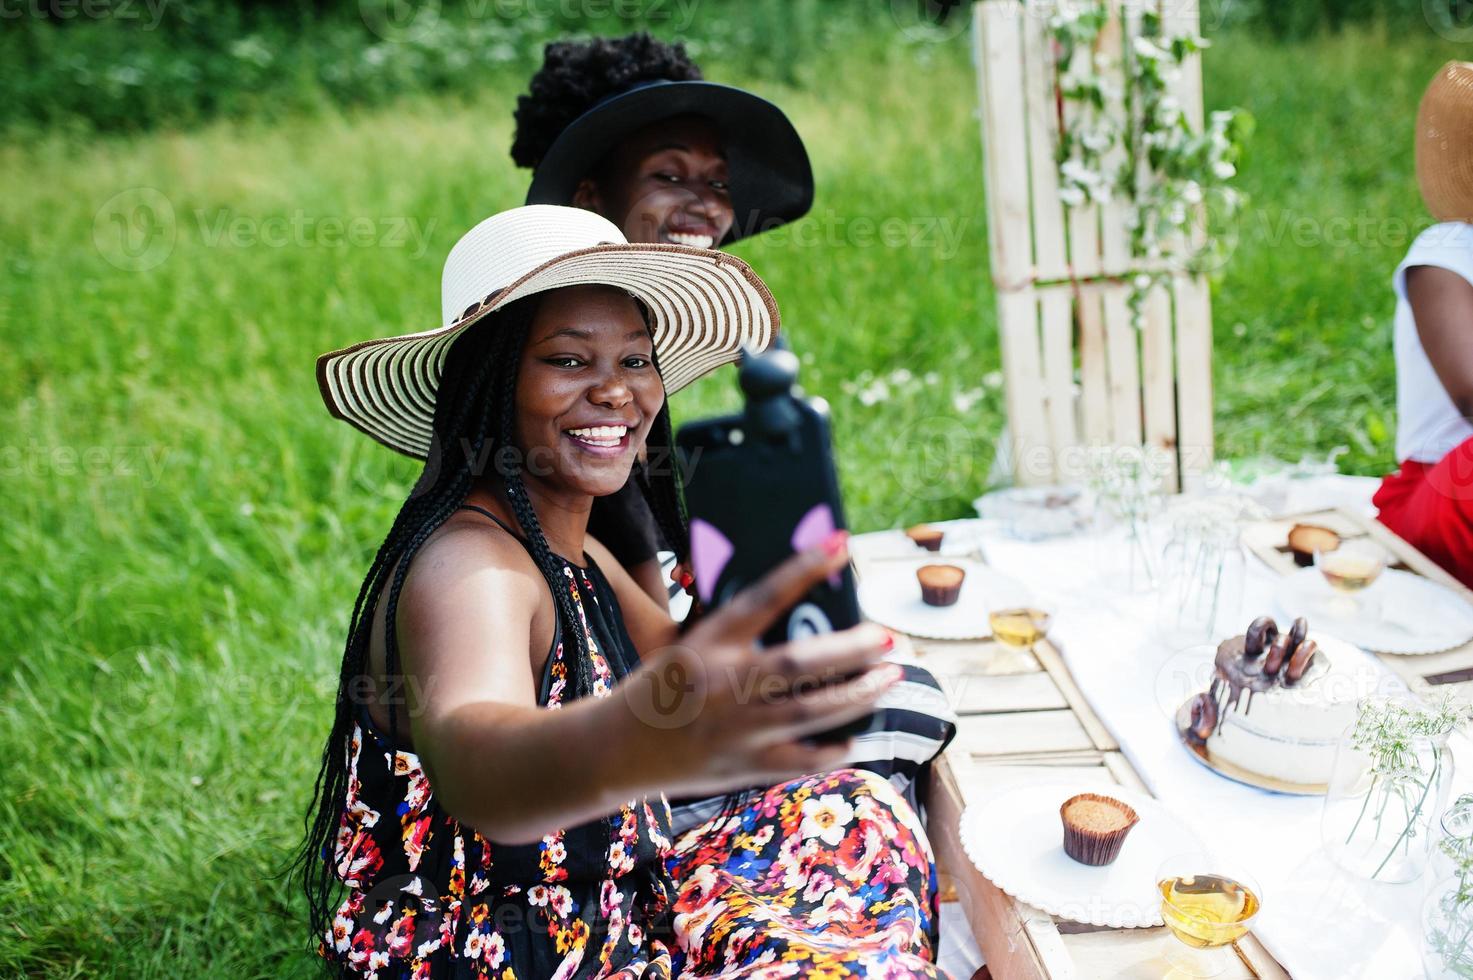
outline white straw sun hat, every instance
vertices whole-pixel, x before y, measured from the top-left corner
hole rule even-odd
[[[743,345],[765,350],[779,327],[779,314],[768,288],[743,260],[717,251],[665,244],[629,244],[617,226],[589,210],[551,205],[528,205],[488,217],[460,239],[446,259],[442,277],[442,328],[368,341],[318,357],[317,378],[328,411],[391,448],[417,458],[425,458],[431,446],[436,395],[447,350],[462,331],[508,303],[536,293],[579,284],[605,284],[624,289],[648,306],[653,322],[653,344],[667,396],[715,368],[738,359]]]

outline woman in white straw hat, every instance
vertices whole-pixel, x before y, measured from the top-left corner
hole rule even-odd
[[[1427,208],[1438,223],[1420,233],[1394,274],[1393,284],[1397,299],[1394,339],[1397,379],[1398,429],[1396,443],[1398,471],[1386,477],[1374,498],[1381,521],[1468,585],[1473,586],[1473,398],[1473,63],[1450,62],[1432,79],[1419,107],[1415,146],[1418,183]]]
[[[641,445],[670,446],[666,395],[775,335],[778,313],[765,286],[740,259],[688,246],[627,244],[616,226],[587,210],[532,205],[491,217],[467,234],[446,259],[441,329],[358,344],[320,357],[317,374],[329,411],[390,447],[427,461],[364,580],[349,628],[337,702],[300,860],[320,951],[339,975],[393,977],[649,977],[746,975],[767,962],[834,975],[938,976],[929,954],[936,877],[918,817],[883,777],[838,766],[847,746],[819,746],[805,737],[867,713],[899,672],[883,662],[889,634],[869,625],[757,653],[753,641],[775,614],[848,559],[842,531],[683,633],[584,529],[592,498],[623,486]],[[664,792],[713,793],[758,784],[737,809],[672,841]],[[687,539],[672,467],[654,467],[642,485],[683,557]]]

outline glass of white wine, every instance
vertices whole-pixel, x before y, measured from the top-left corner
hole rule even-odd
[[[1165,950],[1165,957],[1180,977],[1216,977],[1237,960],[1236,955],[1218,949],[1230,945],[1248,932],[1262,905],[1262,891],[1256,879],[1236,863],[1219,859],[1202,852],[1191,852],[1170,857],[1159,866],[1156,875],[1163,919],[1175,939]]]
[[[1342,542],[1332,550],[1315,552],[1315,564],[1327,582],[1336,593],[1328,607],[1330,614],[1341,619],[1354,619],[1375,614],[1375,605],[1359,594],[1371,587],[1380,577],[1390,561],[1390,552],[1369,538],[1360,538]]]
[[[1037,599],[1031,599],[1024,605],[989,610],[989,622],[993,637],[999,642],[1011,647],[1032,651],[1034,645],[1047,635],[1053,616],[1052,605]]]

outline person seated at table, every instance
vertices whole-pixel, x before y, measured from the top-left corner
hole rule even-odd
[[[623,37],[548,44],[542,65],[518,100],[512,158],[517,164],[534,170],[525,203],[578,206],[598,213],[619,226],[630,242],[720,247],[800,218],[810,208],[814,192],[812,170],[800,135],[779,107],[742,89],[708,82],[680,44],[665,44],[642,32]],[[956,716],[933,674],[908,662],[903,684],[887,699],[874,727],[860,736],[849,762],[885,776],[917,807],[931,765],[956,733]],[[595,501],[588,529],[658,602],[666,595],[656,556],[660,534],[650,510],[632,484]],[[717,811],[721,799],[678,800],[676,826],[684,829]],[[674,573],[689,591],[692,581],[682,563]]]
[[[688,381],[736,357],[741,343],[764,348],[777,330],[777,309],[764,284],[741,261],[690,248],[627,247],[617,226],[585,210],[523,206],[482,221],[454,247],[444,266],[443,328],[356,344],[319,358],[318,379],[328,410],[393,449],[427,461],[366,573],[350,622],[333,727],[324,748],[307,839],[299,856],[321,954],[345,976],[695,977],[752,976],[765,965],[801,976],[941,976],[930,957],[936,869],[917,815],[882,777],[836,766],[849,748],[809,738],[868,712],[900,672],[883,661],[889,634],[870,624],[759,651],[754,639],[781,611],[848,560],[845,531],[798,555],[683,633],[585,528],[593,499],[622,487],[641,448],[670,442],[667,377]],[[664,792],[709,793],[759,784],[737,812],[673,840]],[[642,485],[685,557],[689,535],[672,476],[654,471]]]
[[[1473,63],[1451,61],[1438,72],[1423,96],[1417,118],[1415,150],[1417,178],[1423,201],[1438,223],[1421,232],[1394,273],[1393,286],[1397,298],[1394,329],[1398,419],[1396,449],[1399,469],[1386,477],[1373,499],[1381,522],[1473,588],[1473,398]]]
[[[628,241],[716,248],[797,219],[807,212],[813,199],[813,176],[804,143],[780,108],[742,89],[707,82],[680,44],[668,45],[642,32],[622,37],[547,44],[542,65],[517,103],[511,157],[517,165],[534,171],[524,203],[570,205],[593,210],[619,225]],[[668,594],[658,557],[659,531],[633,485],[596,502],[589,527],[654,598]],[[689,570],[679,569],[682,587],[690,587]]]

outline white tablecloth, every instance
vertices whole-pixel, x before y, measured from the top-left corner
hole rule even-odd
[[[1339,871],[1322,852],[1319,824],[1323,798],[1277,795],[1235,783],[1205,769],[1181,747],[1157,689],[1162,667],[1177,651],[1157,637],[1155,596],[1123,595],[1111,588],[1095,563],[1102,551],[1086,539],[1030,543],[1009,539],[982,522],[981,536],[988,561],[1054,602],[1056,611],[1052,636],[1083,693],[1154,794],[1183,817],[1217,850],[1241,858],[1254,871],[1264,891],[1264,906],[1254,932],[1296,980],[1400,980],[1421,977],[1420,907],[1430,881],[1424,879],[1403,885],[1372,884]],[[1278,575],[1249,556],[1242,616],[1244,627],[1256,614],[1274,611],[1273,594]],[[1357,504],[1366,485],[1331,480],[1325,494],[1300,493],[1299,506]],[[1473,766],[1473,745],[1456,738],[1453,753],[1466,769]],[[1366,660],[1385,675],[1384,690],[1398,689],[1401,683],[1369,654]],[[1459,773],[1455,792],[1473,787],[1473,772]]]

